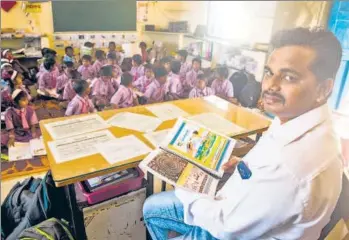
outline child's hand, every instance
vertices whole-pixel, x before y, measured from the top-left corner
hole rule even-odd
[[[241,158],[235,156],[231,156],[228,162],[223,165],[222,168],[225,172],[232,173],[233,173],[234,170],[237,164],[241,159]]]

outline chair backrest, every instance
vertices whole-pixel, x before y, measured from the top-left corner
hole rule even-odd
[[[342,190],[336,206],[333,213],[332,213],[330,222],[325,226],[321,233],[319,240],[324,240],[331,231],[333,229],[340,219],[344,218],[344,222],[349,220],[349,203],[348,205],[349,199],[349,177],[347,174],[343,174],[342,183]]]

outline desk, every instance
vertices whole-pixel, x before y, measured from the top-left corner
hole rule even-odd
[[[86,236],[82,234],[83,224],[81,214],[78,213],[75,198],[74,183],[95,177],[137,166],[144,156],[140,156],[117,164],[111,165],[99,154],[94,155],[59,164],[56,163],[52,154],[46,142],[53,140],[44,125],[48,123],[55,122],[67,119],[67,118],[46,119],[40,122],[40,126],[47,151],[53,178],[57,187],[66,186],[66,191],[71,210],[74,215],[80,215],[81,224],[77,218],[71,220],[74,226],[79,225],[74,230],[75,236]],[[267,118],[250,110],[239,107],[215,96],[208,96],[210,97],[181,100],[170,102],[192,115],[208,112],[213,112],[227,119],[244,128],[246,130],[230,137],[241,138],[253,134],[259,134],[266,130],[270,124],[270,120]],[[147,110],[145,106],[138,106],[130,108],[106,111],[97,113],[104,119],[107,120],[115,114],[122,112],[129,112],[147,115],[154,116],[151,112]],[[114,127],[110,127],[109,130],[114,136],[119,137],[133,134],[150,147],[154,148],[151,143],[144,138],[142,133],[136,131]],[[157,130],[161,130],[171,128],[175,124],[176,119],[165,121],[159,126]],[[152,182],[153,176],[148,175],[149,177],[148,181]],[[75,118],[80,116],[73,116],[68,118]]]

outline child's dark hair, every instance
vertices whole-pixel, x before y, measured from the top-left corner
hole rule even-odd
[[[131,85],[129,84],[132,83],[133,79],[133,77],[130,73],[126,72],[124,73],[123,73],[121,77],[121,81],[120,84],[127,87],[127,86]]]
[[[166,63],[170,63],[174,58],[170,56],[166,56],[161,59],[160,60],[160,64],[162,64],[162,65]]]
[[[13,100],[15,106],[18,106],[19,105],[19,101],[22,99],[26,99],[28,98],[26,93],[23,91],[21,91]]]
[[[81,78],[81,74],[75,69],[74,70],[70,72],[71,78],[72,79],[77,80],[75,79],[80,79]]]
[[[194,62],[196,62],[200,64],[201,67],[202,61],[200,58],[197,57],[192,60],[192,64],[194,64]]]
[[[75,79],[73,82],[73,88],[76,93],[77,94],[81,96],[86,90],[89,86],[89,83],[87,81],[80,79]]]
[[[85,41],[84,46],[89,48],[93,48],[94,44],[91,42],[86,42]]]
[[[86,60],[87,61],[92,62],[92,57],[89,55],[83,55],[82,58],[82,60]]]
[[[70,61],[64,61],[63,63],[63,67],[68,68],[73,68],[74,67],[74,63]]]
[[[216,71],[218,75],[226,79],[226,77],[227,79],[229,75],[229,71],[227,67],[225,66],[221,66],[217,68]]]
[[[102,50],[97,50],[95,53],[95,57],[100,60],[101,59],[102,59],[105,54],[106,53]]]
[[[140,54],[137,54],[133,55],[132,59],[137,65],[141,65],[142,63],[142,56]]]
[[[152,70],[153,69],[153,65],[149,63],[148,63],[144,65],[144,69],[148,69]]]
[[[157,66],[153,68],[153,70],[155,78],[166,76],[168,74],[165,68],[166,67],[159,65],[161,66]]]
[[[103,66],[100,71],[100,75],[103,76],[107,76],[111,77],[112,75],[112,70],[113,72],[112,67],[111,65],[105,65],[107,66]]]
[[[171,62],[171,70],[174,74],[178,74],[180,72],[181,66],[181,62],[177,60],[175,60]]]
[[[188,52],[185,50],[181,50],[177,51],[177,54],[184,58],[185,61],[188,55]]]
[[[115,53],[112,52],[107,54],[107,59],[117,60],[117,57]]]
[[[140,42],[139,45],[140,48],[143,47],[147,48],[147,44],[144,42]]]
[[[56,63],[55,59],[52,57],[48,57],[44,59],[44,61],[43,65],[46,70],[50,70]]]
[[[54,50],[49,48],[42,48],[41,52],[43,57],[44,56],[47,54],[57,55],[56,54],[58,53]]]
[[[208,81],[207,75],[206,75],[202,73],[197,75],[197,80],[201,80],[205,81],[206,85]]]
[[[108,45],[110,47],[112,45],[116,46],[116,43],[114,41],[110,41]]]
[[[66,54],[69,49],[73,51],[73,47],[69,46],[68,46],[66,47],[65,48],[65,52]]]

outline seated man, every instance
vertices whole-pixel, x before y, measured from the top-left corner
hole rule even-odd
[[[332,125],[331,114],[327,101],[332,91],[335,76],[341,60],[342,50],[339,42],[331,32],[318,29],[314,30],[298,28],[279,32],[274,36],[271,43],[274,49],[269,58],[265,67],[265,74],[262,84],[262,98],[265,110],[276,116],[269,129],[261,138],[254,148],[242,159],[253,174],[246,180],[236,170],[214,198],[180,189],[170,192],[164,192],[154,195],[147,199],[143,207],[144,219],[151,236],[157,240],[167,239],[169,230],[182,234],[178,239],[298,239],[318,239],[321,231],[329,221],[341,192],[342,172],[342,160],[340,154],[339,140],[336,136]],[[233,166],[231,161],[228,165]]]

